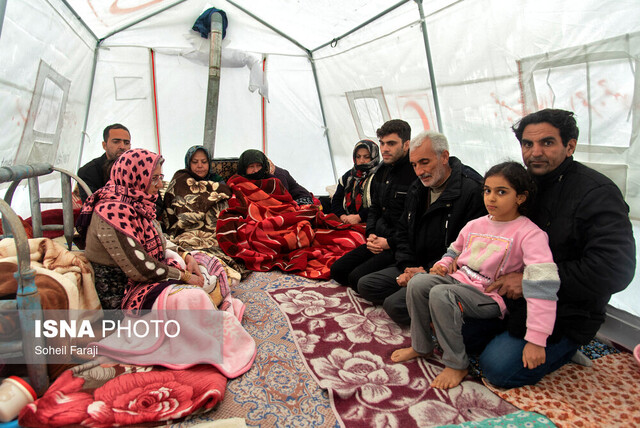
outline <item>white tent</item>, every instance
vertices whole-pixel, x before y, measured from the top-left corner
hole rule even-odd
[[[225,11],[230,21],[223,44],[226,59],[222,69],[215,149],[215,157],[234,157],[247,148],[260,148],[317,196],[351,165],[351,149],[358,139],[375,137],[375,129],[388,118],[407,119],[415,133],[425,129],[440,129],[450,140],[452,153],[482,173],[493,164],[506,159],[520,159],[519,147],[509,128],[523,114],[548,106],[576,111],[581,133],[575,158],[605,173],[620,186],[630,207],[636,237],[640,223],[640,3],[636,0],[436,0],[432,1],[332,0],[220,0],[212,3],[204,0],[0,0],[0,159],[3,165],[47,161],[70,171],[102,153],[102,128],[117,121],[130,128],[133,146],[160,151],[166,159],[165,174],[169,177],[182,166],[186,147],[202,143],[207,89],[208,42],[190,29],[198,15],[212,5]],[[636,343],[640,334],[640,277],[610,302]]]

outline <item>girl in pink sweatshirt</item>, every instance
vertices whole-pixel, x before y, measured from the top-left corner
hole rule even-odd
[[[499,277],[512,272],[523,272],[523,292],[527,305],[527,330],[522,358],[524,366],[532,369],[545,362],[546,339],[552,332],[555,320],[557,295],[560,279],[548,243],[547,235],[524,215],[534,192],[534,184],[524,167],[516,162],[505,162],[493,167],[485,174],[484,189],[484,202],[489,215],[468,222],[440,261],[436,262],[428,274],[417,274],[408,283],[407,304],[411,320],[412,347],[395,350],[390,359],[395,362],[402,362],[419,356],[428,357],[432,356],[435,345],[431,335],[431,323],[443,352],[442,360],[446,368],[431,383],[432,387],[445,389],[457,386],[467,374],[469,361],[465,349],[461,331],[464,317],[481,318],[505,317],[506,308],[503,298],[496,292],[488,292],[484,290]]]

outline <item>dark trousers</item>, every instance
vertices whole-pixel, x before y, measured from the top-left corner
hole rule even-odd
[[[403,325],[410,325],[410,318],[406,302],[406,287],[401,287],[397,284],[396,277],[403,273],[397,267],[392,266],[383,269],[379,269],[375,272],[363,277],[359,282],[357,291],[364,298],[377,305],[381,305],[390,318],[397,323]]]
[[[375,272],[395,263],[395,259],[392,250],[386,250],[378,254],[374,254],[366,248],[366,243],[344,255],[333,264],[330,269],[331,273],[331,278],[342,285],[348,286],[357,291],[357,285],[360,278],[370,273]]]

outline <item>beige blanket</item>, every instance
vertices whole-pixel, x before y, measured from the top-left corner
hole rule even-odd
[[[36,272],[35,281],[40,294],[43,309],[70,309],[87,310],[102,309],[95,289],[93,270],[89,261],[80,253],[68,251],[61,245],[47,238],[29,239],[31,266]],[[15,295],[17,288],[17,282],[13,275],[17,270],[17,259],[16,248],[13,238],[7,238],[0,241],[0,298]]]

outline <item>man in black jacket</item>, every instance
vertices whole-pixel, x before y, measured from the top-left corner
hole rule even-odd
[[[618,187],[607,177],[573,159],[579,132],[572,112],[555,109],[545,109],[527,116],[513,126],[513,130],[521,145],[523,160],[538,186],[538,195],[531,210],[531,219],[548,234],[551,251],[558,267],[561,284],[559,289],[554,331],[547,341],[544,363],[532,369],[523,367],[522,351],[526,343],[523,338],[526,327],[526,306],[522,297],[522,274],[509,274],[497,279],[486,291],[495,290],[514,301],[507,300],[510,316],[507,331],[501,333],[490,342],[481,355],[480,364],[487,379],[495,385],[509,388],[535,383],[570,360],[580,345],[587,344],[596,334],[605,317],[605,308],[612,294],[625,289],[633,277],[636,263],[635,244],[628,215],[629,209]]]
[[[394,321],[400,324],[410,324],[410,319],[406,305],[406,284],[416,273],[428,271],[433,264],[439,260],[467,222],[486,213],[482,195],[483,178],[473,169],[464,165],[456,158],[449,155],[448,141],[444,135],[433,131],[424,131],[413,139],[410,146],[410,162],[418,178],[413,183],[409,189],[403,214],[397,220],[398,224],[395,242],[394,265],[363,277],[358,284],[358,291],[363,297],[376,304],[382,304],[384,309]]]
[[[128,129],[123,125],[116,123],[106,127],[103,132],[103,140],[102,145],[105,153],[99,157],[92,160],[78,169],[78,176],[83,179],[93,193],[105,185],[109,178],[107,175],[108,162],[116,159],[123,153],[131,148],[131,137]],[[81,199],[84,202],[88,196],[81,187],[79,190]]]
[[[394,263],[393,252],[395,248],[394,237],[398,219],[403,211],[407,190],[416,177],[409,162],[409,145],[411,129],[408,123],[402,120],[395,119],[386,122],[377,131],[383,163],[379,167],[372,180],[372,202],[368,214],[366,230],[367,242],[341,257],[331,267],[331,277],[339,283],[356,289],[359,279],[365,275]]]

